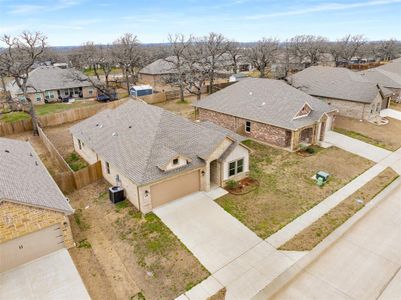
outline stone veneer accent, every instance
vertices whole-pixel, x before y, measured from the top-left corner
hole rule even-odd
[[[38,208],[21,204],[11,203],[13,202],[4,201],[0,203],[0,243],[2,243],[45,228],[59,223],[64,236],[65,247],[70,248],[74,246],[74,243],[68,218],[64,213],[46,209]]]

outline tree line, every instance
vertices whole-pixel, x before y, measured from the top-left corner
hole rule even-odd
[[[185,91],[195,95],[200,99],[203,88],[208,82],[210,94],[212,91],[216,80],[222,72],[231,73],[237,73],[240,63],[247,63],[257,70],[260,77],[268,77],[274,64],[279,65],[281,73],[276,77],[285,78],[295,65],[318,65],[328,54],[336,66],[349,64],[354,57],[370,57],[376,60],[390,60],[399,56],[401,52],[401,43],[394,39],[370,42],[362,35],[347,35],[335,41],[330,41],[325,37],[313,35],[298,35],[283,41],[276,38],[263,38],[257,42],[244,44],[227,38],[223,34],[213,33],[199,37],[191,35],[178,34],[168,35],[168,43],[162,45],[152,46],[141,44],[137,36],[131,33],[124,34],[111,43],[103,45],[98,45],[92,42],[88,42],[70,51],[58,51],[48,45],[47,36],[38,32],[24,32],[20,35],[12,37],[4,34],[0,39],[0,73],[2,87],[5,92],[4,77],[12,77],[27,101],[34,125],[35,132],[37,123],[32,101],[28,93],[28,88],[35,88],[27,86],[29,74],[35,64],[47,61],[56,62],[65,62],[76,69],[83,70],[90,68],[94,72],[94,76],[83,77],[76,73],[76,79],[89,81],[104,94],[111,95],[112,89],[109,78],[113,70],[117,67],[122,70],[127,91],[138,79],[138,73],[145,66],[159,59],[163,60],[166,64],[169,76],[165,77],[166,83],[177,86],[180,91],[180,97],[183,101]],[[7,101],[12,102],[9,96]]]

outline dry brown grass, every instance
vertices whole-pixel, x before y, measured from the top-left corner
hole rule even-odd
[[[239,196],[229,194],[217,200],[222,207],[262,238],[266,238],[326,198],[373,165],[370,161],[337,148],[319,149],[313,156],[303,157],[297,154],[266,146],[255,142],[250,141],[246,144],[253,150],[250,163],[251,176],[259,180],[261,186],[257,190],[248,194]],[[327,171],[331,176],[329,182],[322,187],[317,186],[315,182],[311,177],[319,170]]]
[[[399,103],[391,102],[390,107],[392,109],[396,110],[401,111],[401,103]]]
[[[350,118],[337,116],[336,118],[335,125],[336,129],[340,129],[342,134],[346,134],[352,137],[377,146],[387,149],[391,151],[394,151],[401,147],[401,140],[400,136],[401,130],[401,121],[390,118],[388,118],[390,122],[386,125],[378,126],[365,121],[361,122],[358,120]]]
[[[223,288],[214,295],[208,298],[207,300],[223,300],[225,299],[226,289],[227,288]]]
[[[152,213],[144,217],[127,201],[114,205],[108,200],[107,189],[109,185],[105,181],[101,180],[69,195],[72,206],[79,212],[79,220],[80,226],[78,226],[76,218],[71,219],[72,227],[75,241],[87,240],[92,248],[73,249],[73,259],[93,299],[141,299],[142,295],[147,299],[173,299],[203,280],[210,275],[192,254],[188,251],[171,231]],[[107,286],[111,290],[106,290],[102,286]],[[92,266],[94,262],[98,266]],[[84,255],[79,254],[84,251]]]
[[[195,120],[194,109],[192,105],[192,103],[196,102],[196,97],[194,96],[189,96],[185,97],[185,102],[181,102],[178,100],[170,100],[166,102],[155,104],[157,106],[167,110],[191,120]],[[205,95],[201,96],[205,98]]]
[[[302,231],[293,238],[280,247],[280,250],[301,251],[311,250],[326,237],[363,207],[367,203],[371,201],[374,197],[398,177],[398,174],[390,168],[387,168],[357,191],[336,206],[323,216]],[[355,200],[363,200],[363,203],[359,203]]]

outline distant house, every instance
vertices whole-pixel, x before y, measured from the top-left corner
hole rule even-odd
[[[174,65],[166,60],[174,61],[174,57],[169,57],[165,59],[159,59],[146,66],[140,70],[138,75],[140,81],[149,84],[153,86],[164,84],[169,77],[175,73]]]
[[[89,81],[85,80],[86,76],[80,72],[74,69],[63,69],[53,66],[41,66],[36,68],[29,73],[28,86],[28,93],[34,104],[43,104],[49,102],[55,102],[62,99],[69,98],[93,98],[97,96],[97,91]],[[21,91],[15,82],[13,81],[9,83],[8,88],[12,97],[23,101],[24,99]]]
[[[345,68],[313,66],[293,75],[288,78],[288,82],[293,86],[306,93],[322,100],[332,107],[338,110],[338,114],[344,116],[359,119],[371,120],[379,116],[382,109],[388,108],[390,99],[392,92],[388,89],[377,83],[368,81],[357,73]]]
[[[302,144],[316,144],[323,140],[326,132],[332,128],[335,110],[320,100],[310,96],[305,93],[294,88],[282,81],[277,80],[249,78],[243,80],[209,96],[195,104],[198,120],[203,121],[209,121],[245,136],[279,147],[294,151],[298,150]]]
[[[0,171],[0,273],[49,253],[65,247],[69,248],[73,246],[73,239],[68,218],[74,211],[54,181],[29,143],[4,138],[0,138],[0,160],[1,164]]]
[[[101,161],[104,178],[113,185],[120,184],[125,190],[126,195],[130,202],[144,214],[159,206],[189,194],[200,191],[209,191],[212,186],[222,186],[229,180],[238,180],[246,176],[249,170],[249,149],[241,143],[243,137],[218,126],[208,123],[195,123],[155,106],[145,104],[141,102],[131,100],[113,110],[107,110],[77,124],[71,128],[75,151],[90,163]]]

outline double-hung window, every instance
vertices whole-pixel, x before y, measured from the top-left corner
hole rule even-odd
[[[245,132],[250,133],[251,131],[251,122],[250,121],[246,121],[245,126]]]
[[[244,159],[238,159],[240,160],[233,161],[229,163],[228,168],[228,173],[229,177],[230,177],[243,172],[244,168]]]
[[[109,162],[105,162],[106,170],[107,174],[110,174],[110,166]]]

